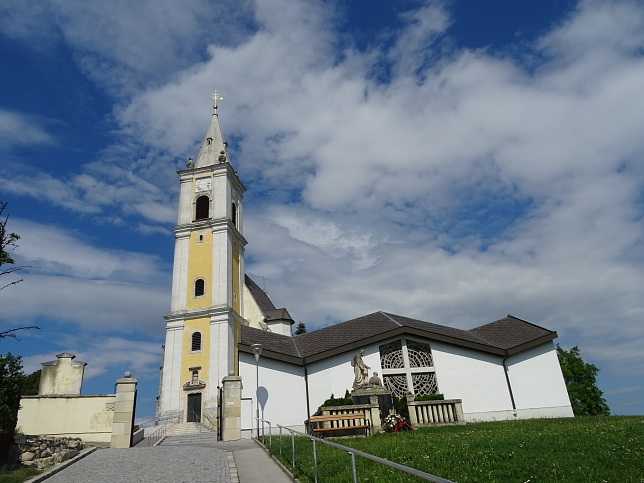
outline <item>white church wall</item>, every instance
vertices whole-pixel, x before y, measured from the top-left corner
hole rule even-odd
[[[278,424],[290,427],[299,431],[304,431],[304,422],[307,418],[306,401],[306,391],[303,367],[285,363],[264,357],[260,357],[259,364],[259,389],[260,417],[271,422],[272,425]],[[256,410],[257,373],[255,355],[239,352],[239,372],[242,379],[242,399],[252,398],[252,415],[254,419]],[[248,411],[248,406],[242,405],[242,411]],[[247,414],[242,414],[242,420],[246,418]],[[250,436],[246,430],[244,437]]]
[[[448,344],[432,341],[431,345],[439,391],[448,399],[461,399],[465,420],[482,420],[505,419],[512,417],[512,405],[502,363],[502,358],[498,356]]]
[[[160,401],[160,416],[162,417],[164,412],[179,409],[181,404],[180,399],[180,390],[181,362],[183,331],[182,322],[178,327],[168,326],[166,333],[166,340],[164,350],[163,383]]]
[[[354,380],[354,371],[350,361],[361,348],[352,350],[308,365],[309,397],[311,414],[315,413],[319,406],[333,394],[336,398],[343,398],[347,389],[351,393]],[[374,371],[381,374],[379,350],[377,344],[362,347],[365,351],[363,359],[366,365],[370,367],[370,376]]]
[[[251,327],[258,328],[262,328],[261,323],[264,319],[264,315],[256,302],[253,297],[250,291],[244,283],[243,286],[243,317],[249,321]]]
[[[514,413],[502,361],[502,357],[440,342],[430,341],[439,391],[448,399],[461,399],[466,421],[484,421],[542,417],[562,417],[573,416],[554,348],[551,342],[508,358],[509,374],[517,409]],[[303,422],[307,419],[306,390],[303,367],[261,357],[259,374],[260,394],[263,386],[267,398],[263,407],[264,419],[299,430],[304,430]],[[347,389],[351,393],[354,376],[351,360],[360,348],[351,350],[307,365],[309,397],[308,404],[311,416],[330,396],[343,397]],[[253,355],[240,352],[240,373],[244,382],[242,398],[252,398],[255,409],[255,360]],[[365,353],[362,360],[370,367],[370,376],[374,371],[381,374],[379,347],[382,343],[363,346]]]
[[[549,342],[510,357],[507,362],[508,371],[519,418],[544,417],[572,417],[573,413],[553,341]]]

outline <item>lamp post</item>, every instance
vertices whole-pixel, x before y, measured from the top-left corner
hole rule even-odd
[[[257,439],[259,439],[259,404],[258,391],[259,385],[258,381],[259,361],[262,349],[262,344],[256,343],[251,346],[256,360],[256,412],[257,434]]]

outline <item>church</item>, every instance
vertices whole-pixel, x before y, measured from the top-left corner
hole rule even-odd
[[[441,393],[447,399],[461,399],[465,421],[507,420],[516,418],[571,417],[573,413],[554,346],[557,333],[511,315],[467,331],[381,311],[299,335],[292,335],[293,320],[286,308],[277,308],[272,300],[244,271],[245,250],[243,196],[246,189],[232,165],[219,123],[215,94],[214,112],[196,161],[191,158],[185,169],[178,172],[180,188],[177,225],[174,229],[175,242],[170,315],[165,316],[166,329],[157,412],[157,422],[200,422],[214,426],[221,413],[221,391],[223,379],[233,377],[241,383],[240,434],[248,438],[257,417],[302,431],[305,422],[331,394],[341,398],[355,384],[352,360],[359,351],[367,368],[381,380],[384,388],[402,398],[409,393],[418,396]]]

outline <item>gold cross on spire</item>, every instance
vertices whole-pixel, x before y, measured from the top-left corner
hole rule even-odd
[[[218,107],[217,102],[218,104],[218,100],[223,100],[223,97],[219,96],[218,92],[219,91],[215,90],[212,95],[212,99],[214,100],[214,104],[213,107],[215,111],[215,113]]]

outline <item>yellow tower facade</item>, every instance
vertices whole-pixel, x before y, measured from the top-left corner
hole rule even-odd
[[[174,230],[175,240],[171,311],[166,318],[166,339],[163,351],[160,391],[157,412],[157,420],[213,422],[216,418],[218,387],[223,377],[238,374],[238,358],[236,352],[240,325],[244,322],[244,253],[246,241],[243,235],[243,194],[246,190],[229,161],[227,147],[220,129],[216,105],[196,162],[189,161],[185,170],[179,171],[180,186],[178,222]]]

